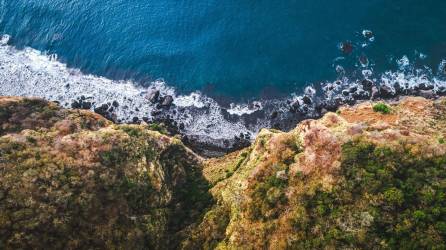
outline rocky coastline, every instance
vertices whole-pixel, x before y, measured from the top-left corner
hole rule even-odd
[[[358,249],[383,248],[446,248],[445,174],[446,158],[446,99],[431,100],[420,97],[402,97],[391,102],[364,102],[351,106],[342,106],[335,112],[328,112],[318,119],[304,120],[288,132],[264,128],[250,145],[221,157],[203,158],[192,151],[181,140],[181,136],[171,136],[165,127],[142,122],[138,124],[116,124],[89,110],[62,108],[55,103],[36,98],[0,97],[0,247],[7,249],[28,248],[101,249],[120,248],[143,249],[287,249],[353,248]]]

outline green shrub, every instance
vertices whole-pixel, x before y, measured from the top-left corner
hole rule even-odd
[[[374,111],[377,112],[384,114],[389,114],[391,111],[390,107],[387,105],[383,103],[378,103],[374,105],[373,108]]]

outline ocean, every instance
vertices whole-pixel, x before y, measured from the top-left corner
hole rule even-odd
[[[365,79],[377,86],[387,86],[388,96],[397,95],[400,89],[430,90],[440,95],[445,87],[446,43],[446,1],[434,0],[355,0],[283,0],[279,1],[253,0],[200,1],[182,0],[0,0],[0,95],[38,96],[59,102],[67,107],[80,98],[88,99],[93,109],[116,100],[120,105],[111,111],[117,121],[154,120],[159,116],[173,120],[183,133],[200,140],[222,143],[237,136],[251,138],[263,127],[290,128],[301,119],[319,115],[323,102],[352,103],[352,99],[367,99],[371,94],[360,84]],[[165,107],[149,100],[148,96],[157,89],[162,97],[173,96],[172,106]]]

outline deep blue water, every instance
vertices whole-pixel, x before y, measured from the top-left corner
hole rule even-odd
[[[428,56],[415,62],[421,66],[426,65],[434,69],[446,55],[446,1],[438,0],[272,0],[106,0],[0,0],[0,34],[10,34],[12,45],[19,48],[30,47],[58,55],[60,60],[85,72],[114,79],[133,79],[142,84],[161,77],[170,85],[184,92],[202,90],[213,96],[220,95],[238,100],[245,100],[267,96],[286,95],[299,90],[309,84],[337,78],[335,65],[342,65],[354,78],[359,56],[367,57],[375,74],[394,68],[396,59],[406,55],[410,58],[420,58],[416,51]],[[346,56],[339,50],[338,44],[350,40],[355,47],[353,53]],[[362,49],[361,44],[368,40],[361,35],[364,29],[373,31],[375,40]]]

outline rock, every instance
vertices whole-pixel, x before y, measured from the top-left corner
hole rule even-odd
[[[160,94],[159,90],[155,90],[148,94],[147,99],[152,103],[157,103],[159,100]]]
[[[153,117],[161,115],[163,113],[159,110],[154,110],[151,112],[151,116],[155,116]]]
[[[310,105],[312,104],[312,99],[308,96],[304,95],[302,99],[305,104]]]
[[[374,85],[373,81],[372,81],[368,79],[363,79],[361,82],[361,83],[363,90],[370,92],[371,92],[372,88]]]
[[[300,105],[299,101],[295,100],[297,101],[293,101],[295,102],[291,103],[290,108],[290,112],[293,112],[294,113],[298,111],[301,105]]]
[[[166,108],[170,108],[170,107],[173,103],[173,97],[169,95],[168,95],[164,97],[162,102],[161,105],[162,107]]]
[[[362,33],[364,37],[365,38],[370,39],[374,37],[374,35],[372,31],[368,30],[364,30]]]
[[[273,111],[271,114],[270,119],[276,119],[278,116],[278,112],[277,111]]]
[[[341,51],[345,54],[350,54],[352,53],[354,48],[351,42],[347,41],[342,43],[341,43],[340,47]]]
[[[138,123],[139,122],[139,118],[137,117],[133,117],[132,120],[133,123]]]
[[[436,96],[433,90],[421,90],[420,93],[421,96],[428,99],[432,99],[436,97]]]
[[[371,99],[373,100],[379,98],[379,91],[377,87],[375,86],[373,86],[371,92]]]
[[[358,90],[357,86],[353,86],[348,89],[348,90],[350,93],[354,93]]]
[[[441,96],[442,96],[446,95],[446,87],[442,86],[440,86],[439,88],[438,86],[437,94]]]
[[[347,96],[351,95],[350,94],[350,91],[348,90],[343,90],[342,93],[342,95]]]
[[[386,85],[381,85],[379,89],[379,93],[381,97],[385,98],[389,98],[394,96],[395,94],[391,87]]]
[[[117,101],[113,101],[112,103],[113,107],[117,108],[118,106],[119,108],[119,103]]]

